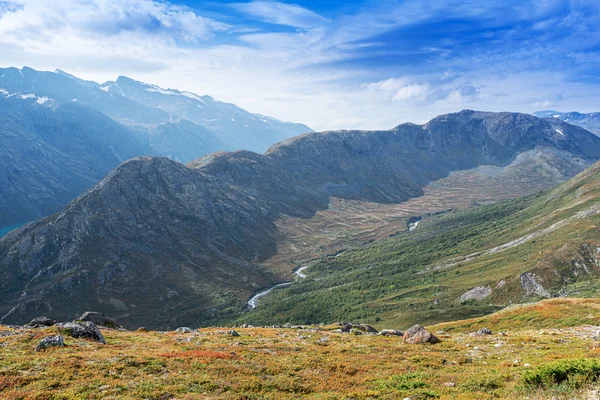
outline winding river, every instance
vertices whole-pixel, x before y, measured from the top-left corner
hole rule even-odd
[[[258,305],[258,300],[264,297],[274,290],[280,288],[289,286],[293,283],[290,281],[288,282],[283,282],[275,285],[254,295],[248,300],[247,305],[249,309],[255,309]],[[293,272],[295,275],[302,279],[306,278],[308,276],[304,272],[310,267],[310,263],[309,265],[305,265],[300,267]],[[334,257],[338,257],[346,250],[341,250]]]
[[[247,303],[249,309],[255,309],[258,305],[258,300],[264,297],[274,290],[280,288],[290,286],[292,282],[285,282],[277,284],[265,290],[258,293],[251,297]],[[302,272],[309,268],[309,265],[300,267],[293,273],[300,278],[306,278],[306,273]]]

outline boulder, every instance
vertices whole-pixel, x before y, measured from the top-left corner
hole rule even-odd
[[[238,337],[241,336],[237,331],[233,330],[229,330],[228,333],[230,335],[234,337]]]
[[[341,331],[345,333],[348,333],[353,329],[361,331],[365,333],[377,334],[378,332],[375,328],[369,325],[360,323],[343,323],[342,326]]]
[[[423,327],[419,325],[415,325],[408,329],[404,334],[403,342],[409,344],[430,343],[434,344],[440,342],[440,339],[428,331]]]
[[[64,340],[63,336],[59,335],[55,335],[57,336],[49,336],[42,339],[36,347],[35,350],[37,352],[44,351],[48,348],[53,347],[63,347],[64,345]]]
[[[92,339],[98,341],[103,344],[107,344],[103,336],[97,327],[94,323],[90,321],[85,322],[77,322],[60,324],[59,326],[62,333],[67,334],[74,338],[87,338]]]
[[[93,323],[98,326],[116,329],[120,329],[124,328],[113,319],[99,312],[94,312],[88,311],[81,315],[75,322],[84,322],[88,321]]]
[[[194,331],[191,328],[187,327],[180,327],[176,329],[175,332],[180,333],[191,333]]]
[[[385,336],[400,336],[400,337],[404,335],[404,332],[400,330],[386,329],[384,329],[380,331],[379,334]]]
[[[35,318],[29,323],[25,326],[34,328],[43,327],[47,327],[52,326],[56,323],[55,320],[45,316],[41,316]]]
[[[148,332],[148,329],[144,327],[139,327],[137,330],[137,332]]]
[[[487,327],[479,330],[477,332],[478,335],[492,335],[492,331],[488,328]]]

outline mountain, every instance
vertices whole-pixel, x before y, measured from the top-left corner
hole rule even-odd
[[[129,130],[101,113],[76,102],[71,102],[51,106],[51,100],[30,95],[14,95],[9,97],[0,95],[0,172],[0,185],[2,192],[0,199],[0,226],[11,225],[43,217],[57,211],[79,194],[96,183],[109,171],[127,159],[144,154],[152,154],[151,150]]]
[[[238,148],[266,149],[270,145],[297,132],[306,132],[311,130],[303,125],[275,122],[267,117],[255,116],[233,105],[219,102],[207,96],[201,98],[186,92],[186,96],[157,94],[156,104],[135,101],[115,86],[82,80],[61,70],[46,72],[26,68],[0,68],[0,128],[0,156],[0,176],[4,183],[3,197],[0,201],[0,227],[21,223],[54,213],[98,181],[119,164],[127,159],[142,156],[164,156],[180,162],[187,162],[206,154],[222,150]],[[136,85],[144,85],[124,77],[117,79],[129,94]],[[209,122],[210,129],[192,120],[214,120],[224,118],[227,111],[228,122],[220,125],[215,122]],[[241,127],[228,120],[234,117],[240,122],[252,119],[257,120]],[[198,98],[211,106],[201,112]],[[217,136],[227,137],[232,146],[225,145]],[[167,101],[180,96],[182,101]],[[199,110],[196,114],[186,106]],[[179,106],[183,112],[175,114]]]
[[[539,111],[534,113],[535,116],[542,118],[557,118],[565,122],[582,127],[600,136],[600,112],[584,114],[576,112],[571,112],[565,113],[552,110],[546,110],[544,111]]]
[[[388,131],[336,131],[307,134],[280,142],[263,155],[245,151],[215,153],[184,165],[165,158],[152,157],[138,158],[125,162],[59,213],[37,221],[6,235],[0,242],[0,314],[3,322],[23,322],[36,315],[49,313],[64,320],[90,308],[116,316],[128,326],[164,327],[203,322],[237,311],[254,292],[289,278],[294,265],[279,262],[276,267],[268,263],[287,249],[290,238],[280,224],[295,220],[318,221],[338,201],[361,205],[368,214],[367,206],[406,204],[431,195],[427,188],[465,170],[458,189],[462,198],[487,190],[480,184],[464,189],[477,170],[483,183],[498,188],[517,186],[519,193],[537,190],[532,181],[550,185],[570,173],[594,162],[600,153],[600,139],[587,131],[556,120],[545,120],[522,114],[465,111],[437,117],[425,125],[404,124]],[[373,232],[388,221],[379,217],[367,229]],[[453,196],[446,194],[432,202],[443,204]],[[340,218],[352,226],[353,216],[341,213]],[[399,220],[397,214],[386,219]]]
[[[269,146],[284,139],[312,131],[306,125],[283,122],[272,118],[250,113],[232,104],[217,101],[209,96],[201,96],[188,92],[171,89],[164,89],[154,85],[150,85],[122,76],[114,82],[106,82],[100,88],[117,97],[122,96],[153,109],[165,112],[171,116],[187,120],[204,127],[215,134],[224,145],[224,149],[233,150],[244,149],[263,153]]]

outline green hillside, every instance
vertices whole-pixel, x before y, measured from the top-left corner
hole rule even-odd
[[[416,323],[429,324],[483,315],[503,308],[511,304],[559,296],[595,296],[599,285],[598,247],[600,243],[597,227],[600,189],[600,164],[596,164],[566,183],[541,194],[426,218],[411,232],[406,231],[358,250],[349,251],[316,262],[305,271],[307,279],[296,278],[291,287],[275,291],[261,301],[257,309],[240,314],[234,309],[228,319],[252,323],[296,322],[301,323],[328,322],[339,320],[361,320],[381,326]]]

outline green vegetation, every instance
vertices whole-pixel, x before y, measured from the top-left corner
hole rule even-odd
[[[35,353],[34,348],[42,338],[59,333],[57,327],[35,329],[0,326],[0,399],[22,399],[237,399],[474,399],[491,398],[514,399],[555,399],[592,398],[600,371],[597,326],[549,327],[566,312],[581,320],[600,309],[600,299],[552,299],[518,308],[523,315],[542,314],[529,327],[513,325],[513,317],[518,311],[512,309],[484,317],[485,321],[462,321],[427,327],[432,332],[442,328],[448,333],[437,333],[442,341],[438,344],[414,345],[402,343],[402,338],[377,335],[354,335],[335,332],[336,326],[305,326],[275,329],[254,327],[236,328],[240,336],[228,335],[225,328],[206,328],[187,333],[165,332],[130,332],[102,328],[107,344],[65,336],[65,347],[56,347]],[[497,327],[510,327],[507,331],[494,330],[492,335],[475,336],[471,334],[479,322],[495,322]]]
[[[538,300],[549,294],[572,294],[594,296],[598,288],[596,278],[600,272],[596,248],[600,245],[597,233],[600,218],[596,212],[600,191],[599,166],[595,166],[565,184],[550,191],[522,198],[444,214],[423,220],[413,232],[403,232],[359,249],[347,251],[337,256],[316,261],[306,272],[309,278],[297,280],[288,288],[275,291],[261,301],[258,308],[249,312],[232,309],[216,320],[207,320],[207,324],[230,322],[261,324],[284,323],[313,323],[346,320],[360,320],[382,327],[389,325],[403,327],[415,323],[430,324],[485,315],[515,303]],[[460,296],[475,286],[489,287],[490,295],[484,298],[461,301]],[[520,276],[526,272],[533,273],[542,288],[538,291],[524,288]],[[492,252],[493,247],[504,245],[520,238],[526,239]]]
[[[564,385],[570,388],[579,388],[594,382],[600,377],[600,360],[596,359],[570,359],[568,360],[561,360],[543,365],[534,370],[526,372],[523,376],[523,380],[527,385],[550,388],[559,385]]]

